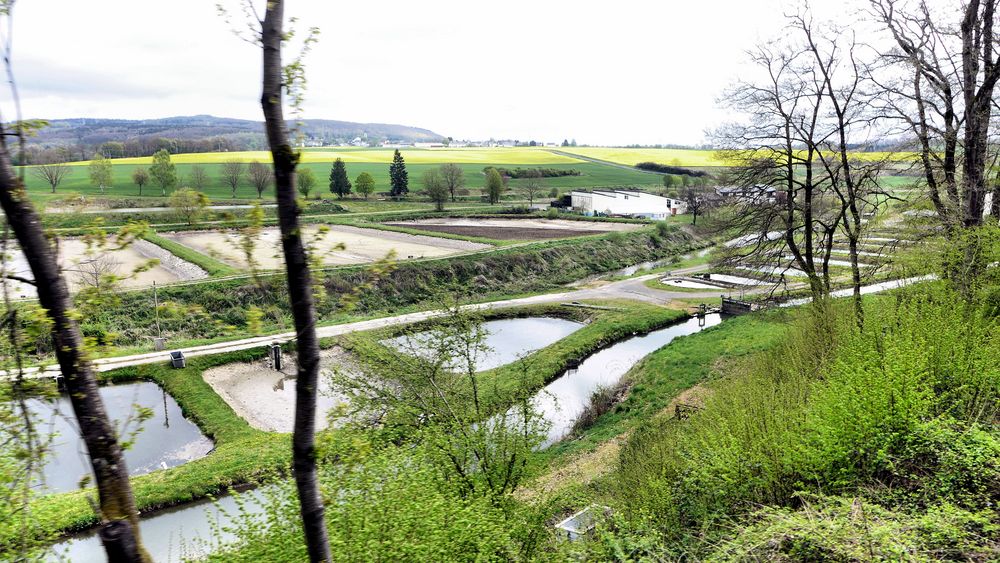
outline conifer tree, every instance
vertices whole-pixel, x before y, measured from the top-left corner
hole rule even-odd
[[[389,170],[391,187],[390,188],[390,196],[395,197],[399,197],[408,194],[408,175],[402,155],[397,148],[394,153],[393,160]]]
[[[330,175],[330,191],[342,198],[351,193],[352,186],[347,174],[345,162],[340,158],[337,158],[333,163]]]

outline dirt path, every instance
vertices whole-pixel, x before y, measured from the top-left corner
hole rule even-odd
[[[600,287],[567,291],[463,306],[461,310],[478,311],[525,306],[539,304],[594,300],[620,299],[635,300],[664,305],[672,299],[682,299],[718,297],[718,290],[702,293],[665,291],[645,287],[642,282],[660,275],[652,274],[606,284]],[[320,338],[325,338],[390,326],[414,323],[444,316],[448,312],[441,310],[432,310],[335,325],[317,327],[317,333]],[[248,349],[293,340],[296,335],[292,332],[248,338],[181,349],[187,357],[201,356]],[[100,371],[106,371],[122,367],[165,362],[169,359],[166,351],[94,359],[95,367]],[[30,377],[52,377],[58,370],[58,366],[50,366],[41,374],[34,368],[27,368],[26,375]],[[0,371],[0,377],[7,375]]]
[[[650,170],[644,170],[623,164],[591,157],[569,152],[558,150],[554,150],[550,149],[548,152],[558,155],[570,157],[598,164],[616,167],[632,171],[640,172],[659,176],[663,176],[665,174]]]

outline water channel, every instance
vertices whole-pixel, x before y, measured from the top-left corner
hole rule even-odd
[[[571,425],[598,386],[613,384],[640,359],[676,338],[720,323],[719,314],[708,315],[702,322],[695,318],[640,336],[635,336],[603,349],[585,359],[576,369],[570,370],[547,386],[536,397],[536,403],[551,424],[545,447],[557,441]],[[224,496],[216,503],[201,501],[151,515],[142,519],[142,535],[147,548],[157,561],[173,561],[203,553],[216,544],[206,541],[232,521],[231,517],[238,502],[234,496]],[[535,317],[489,321],[483,324],[487,334],[485,340],[495,350],[478,358],[477,365],[480,369],[490,369],[515,361],[518,357],[551,344],[581,328],[583,324],[556,318]],[[64,541],[55,547],[55,553],[74,561],[103,561],[103,550],[95,530]],[[243,510],[253,513],[261,510],[261,493],[241,494],[247,500]],[[225,543],[234,539],[232,534],[224,532],[218,541]],[[412,338],[430,334],[426,332],[408,336]],[[395,339],[397,346],[406,346],[400,339]]]
[[[635,336],[607,347],[586,358],[577,368],[568,370],[560,377],[549,384],[534,397],[535,404],[550,425],[543,447],[547,447],[563,438],[590,401],[591,395],[600,387],[613,386],[642,358],[668,344],[677,337],[692,334],[721,322],[720,314],[710,314],[702,318],[694,318],[639,336]]]

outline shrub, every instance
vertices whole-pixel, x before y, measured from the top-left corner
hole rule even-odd
[[[685,168],[678,166],[667,165],[653,162],[643,162],[635,164],[635,168],[667,174],[676,175],[681,175],[697,177],[707,176],[706,172]]]

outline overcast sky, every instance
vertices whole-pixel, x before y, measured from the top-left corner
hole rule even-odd
[[[743,51],[760,39],[774,36],[782,24],[780,13],[788,0],[647,0],[593,1],[569,0],[353,1],[289,0],[287,9],[305,25],[321,27],[321,40],[307,60],[309,86],[305,117],[414,125],[458,138],[508,138],[556,141],[568,138],[591,144],[701,143],[706,129],[721,121],[715,98],[739,74]],[[20,0],[15,11],[14,61],[25,116],[51,118],[91,117],[136,119],[201,114],[261,120],[259,104],[260,53],[231,34],[210,0],[100,0]],[[235,9],[237,0],[222,0]]]

